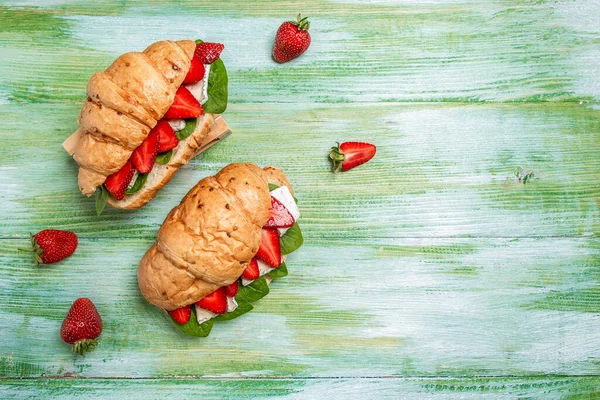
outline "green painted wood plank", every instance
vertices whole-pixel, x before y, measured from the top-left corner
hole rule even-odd
[[[294,105],[280,104],[232,105],[226,115],[235,134],[184,167],[150,205],[138,211],[109,210],[101,217],[95,217],[93,200],[80,195],[76,183],[76,165],[59,145],[74,128],[79,105],[0,105],[0,116],[5,123],[0,127],[0,200],[5,211],[0,217],[0,237],[21,237],[48,226],[68,228],[85,237],[128,236],[151,238],[167,213],[197,181],[234,161],[249,161],[264,165],[277,165],[287,172],[297,191],[308,241],[369,236],[380,237],[432,237],[597,236],[600,231],[600,112],[576,104],[498,105],[364,104]],[[369,163],[345,174],[331,174],[327,156],[331,144],[346,140],[369,140],[378,146],[377,156]],[[534,172],[539,179],[524,184],[514,175],[517,168]]]
[[[518,0],[504,1],[419,2],[405,1],[379,3],[343,1],[306,1],[301,8],[312,17],[313,44],[306,55],[288,64],[276,65],[270,57],[273,35],[281,21],[296,16],[298,4],[281,1],[249,2],[239,0],[226,3],[187,1],[94,1],[48,2],[45,7],[13,7],[7,2],[0,14],[0,46],[5,60],[0,67],[3,76],[0,92],[7,100],[21,102],[78,102],[90,73],[104,67],[121,52],[144,48],[152,40],[160,38],[194,38],[199,35],[226,42],[226,50],[223,57],[232,73],[230,99],[235,103],[279,102],[444,101],[474,102],[481,101],[598,101],[600,94],[599,40],[600,30],[593,17],[600,13],[600,5],[595,1],[576,2],[565,0],[549,3]]]
[[[506,377],[458,378],[416,378],[412,379],[384,378],[344,379],[337,378],[325,379],[244,379],[226,380],[166,379],[121,380],[109,379],[62,379],[0,380],[0,394],[5,398],[64,398],[75,399],[120,398],[148,400],[170,398],[234,399],[243,398],[261,399],[272,398],[299,399],[327,398],[332,399],[385,399],[389,398],[420,399],[442,398],[447,399],[515,399],[532,398],[555,399],[596,399],[600,395],[600,377],[575,377],[544,376],[528,378]]]
[[[0,376],[17,377],[76,374],[88,377],[241,376],[298,376],[302,377],[522,375],[559,374],[592,375],[600,374],[600,320],[596,317],[600,312],[600,241],[596,239],[543,238],[533,239],[371,239],[309,243],[288,259],[289,276],[273,285],[271,293],[248,316],[216,326],[207,340],[182,336],[161,311],[145,302],[137,289],[136,266],[151,240],[143,239],[83,239],[75,255],[59,265],[36,267],[17,248],[26,244],[24,240],[0,239]],[[59,327],[73,299],[83,296],[92,298],[105,320],[101,346],[84,358],[72,355],[58,335]]]

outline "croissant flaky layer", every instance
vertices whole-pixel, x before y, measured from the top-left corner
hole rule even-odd
[[[188,73],[195,48],[195,42],[190,40],[183,41],[160,41],[151,45],[142,52],[133,52],[120,55],[105,71],[94,73],[87,85],[87,98],[81,111],[79,123],[78,138],[73,157],[79,165],[78,185],[82,193],[89,196],[113,173],[118,171],[127,161],[135,148],[139,146],[173,103],[176,92]]]
[[[204,178],[188,192],[179,205],[170,212],[158,232],[156,242],[143,257],[138,268],[138,284],[143,295],[152,303],[164,309],[171,310],[196,302],[220,287],[230,284],[238,279],[258,250],[261,238],[261,230],[268,219],[271,202],[268,183],[290,186],[284,173],[273,166],[261,169],[253,163],[241,164],[230,164],[214,176]]]

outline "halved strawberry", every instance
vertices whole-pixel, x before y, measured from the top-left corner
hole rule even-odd
[[[172,149],[178,145],[179,141],[172,127],[167,121],[163,119],[158,121],[157,125],[153,129],[153,131],[156,131],[158,136],[158,154]]]
[[[224,45],[219,43],[214,43],[204,42],[196,45],[195,54],[201,61],[204,64],[211,64],[219,58],[221,53],[224,49]]]
[[[288,228],[292,226],[295,222],[293,217],[287,208],[279,201],[275,198],[271,196],[271,203],[270,216],[267,222],[263,227],[272,228]]]
[[[120,170],[107,177],[104,183],[106,188],[116,200],[121,200],[125,197],[125,192],[133,177],[135,170],[130,158],[126,163]]]
[[[257,253],[255,257],[264,262],[273,268],[277,268],[281,263],[280,239],[277,229],[269,229],[263,228],[261,232],[261,242]]]
[[[254,257],[250,262],[248,266],[244,271],[242,274],[242,278],[249,280],[254,280],[259,278],[260,277],[260,273],[257,261]]]
[[[163,117],[169,119],[180,118],[193,118],[201,116],[203,113],[203,109],[198,101],[186,87],[182,86],[177,90],[173,103]]]
[[[222,287],[195,303],[200,307],[216,314],[225,314],[227,311],[227,300],[224,286]]]
[[[132,152],[131,160],[135,168],[141,173],[148,173],[152,170],[159,147],[158,136],[158,132],[153,129],[142,143]]]
[[[177,323],[182,325],[185,324],[189,321],[191,314],[191,307],[188,305],[168,312]]]
[[[363,142],[345,142],[340,145],[332,147],[329,156],[332,162],[333,171],[338,172],[341,170],[346,171],[365,163],[375,156],[376,150],[376,146],[372,144]]]
[[[192,57],[190,69],[183,82],[183,84],[195,83],[203,79],[205,74],[205,67],[204,65],[198,56],[195,55]]]
[[[238,291],[238,281],[236,280],[231,284],[225,287],[225,292],[227,297],[234,297],[237,295]]]

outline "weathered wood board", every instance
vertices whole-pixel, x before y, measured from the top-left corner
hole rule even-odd
[[[169,1],[50,0],[0,2],[0,346],[0,398],[345,398],[600,398],[600,48],[600,1],[346,0],[227,2]],[[223,57],[229,72],[230,103],[224,117],[235,134],[205,152],[180,171],[149,205],[138,211],[109,210],[96,218],[93,201],[77,192],[76,165],[60,145],[75,128],[87,79],[122,52],[144,48],[150,42],[163,39],[200,38],[226,43]],[[250,315],[215,327],[209,339],[183,338],[158,309],[146,303],[137,290],[136,267],[167,213],[198,180],[237,160],[282,167],[293,182],[300,204],[305,244],[288,262],[290,275],[277,283]],[[99,349],[83,358],[72,355],[57,332],[71,301],[80,296],[92,297],[106,323]],[[50,227],[74,230],[81,239],[76,254],[58,265],[36,268],[19,248],[27,245],[29,233]],[[311,18],[312,45],[305,55],[287,64],[277,65],[269,57],[274,33],[281,21],[293,18],[299,10]],[[378,145],[373,161],[345,174],[331,174],[326,153],[336,141],[365,140]]]

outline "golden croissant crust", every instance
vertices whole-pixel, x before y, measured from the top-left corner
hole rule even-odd
[[[82,193],[88,195],[93,194],[97,186],[101,185],[109,175],[117,171],[126,163],[133,151],[146,138],[150,131],[162,117],[174,101],[175,94],[188,73],[195,48],[195,42],[190,40],[183,41],[160,41],[151,45],[142,52],[133,52],[120,55],[105,71],[95,73],[87,84],[87,99],[82,108],[79,121],[78,138],[73,157],[79,165],[78,185]]]
[[[179,205],[170,212],[157,234],[157,240],[142,258],[138,270],[138,284],[143,295],[152,303],[164,309],[171,310],[196,302],[218,288],[229,284],[238,279],[258,250],[261,238],[261,230],[268,219],[271,202],[268,183],[290,186],[283,172],[273,167],[261,169],[253,163],[240,164],[230,164],[214,176],[204,178],[188,192]]]

